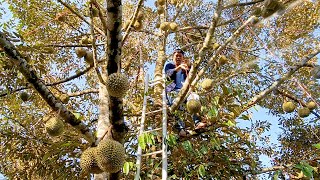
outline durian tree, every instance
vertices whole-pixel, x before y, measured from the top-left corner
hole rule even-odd
[[[186,57],[192,61],[192,67],[185,83],[174,103],[169,109],[169,117],[167,142],[170,150],[168,172],[170,178],[205,179],[257,178],[258,174],[267,173],[275,177],[306,178],[319,178],[319,121],[319,68],[317,56],[320,52],[319,35],[320,2],[289,0],[226,1],[162,0],[154,1],[86,0],[29,1],[1,0],[0,45],[0,172],[10,179],[133,179],[135,171],[136,150],[139,143],[145,153],[160,149],[161,133],[149,133],[137,138],[142,107],[144,76],[151,72],[155,79],[161,79],[164,64],[171,59],[173,50],[178,47],[186,51]],[[192,125],[189,111],[199,113],[208,126],[205,132],[179,139],[174,129],[173,113],[184,119],[188,127]],[[256,117],[256,122],[252,121],[251,113],[258,106],[268,109],[271,114],[277,117],[283,133],[278,136],[279,146],[269,143],[269,138],[262,133],[273,130],[269,121]],[[160,157],[153,156],[143,160],[141,179],[161,179]],[[161,93],[164,87],[159,83],[146,94],[152,98],[148,105],[148,112],[161,108]],[[187,105],[188,111],[182,112],[176,111],[191,91],[200,95],[200,101]],[[161,114],[155,114],[147,117],[146,129],[158,128],[161,123]],[[264,168],[259,155],[266,155],[273,159],[273,167]],[[248,120],[252,122],[249,127],[243,127],[240,123]]]

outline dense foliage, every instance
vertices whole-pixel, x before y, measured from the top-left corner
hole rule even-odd
[[[200,95],[202,107],[201,116],[209,125],[206,132],[183,139],[178,138],[173,128],[175,121],[169,116],[169,130],[167,138],[169,153],[169,162],[168,175],[173,179],[206,179],[257,178],[257,175],[267,172],[273,177],[300,178],[319,178],[319,122],[320,86],[316,71],[320,58],[307,56],[320,50],[319,20],[320,16],[320,1],[301,1],[287,0],[278,2],[276,12],[269,17],[266,6],[277,1],[272,0],[244,1],[239,0],[217,1],[167,0],[164,7],[148,0],[134,13],[140,1],[123,1],[122,35],[126,38],[122,44],[121,71],[129,80],[129,90],[123,98],[123,106],[125,122],[129,129],[124,140],[126,155],[122,179],[133,179],[135,171],[136,151],[139,143],[145,153],[161,149],[161,132],[149,133],[137,138],[142,107],[144,77],[146,73],[157,75],[161,74],[164,63],[172,58],[171,54],[175,48],[180,47],[186,51],[186,57],[196,64],[195,71],[202,74],[193,85],[194,91]],[[7,35],[11,41],[50,90],[73,114],[95,134],[98,128],[99,108],[101,101],[98,68],[103,74],[106,67],[107,39],[101,32],[105,27],[102,20],[107,16],[93,17],[94,13],[90,9],[95,4],[84,0],[47,1],[23,0],[1,0],[0,14],[2,18],[0,31]],[[64,131],[62,135],[51,137],[46,131],[46,123],[50,117],[56,117],[59,112],[54,112],[46,102],[31,85],[0,46],[0,172],[10,179],[88,179],[93,177],[81,172],[79,161],[82,152],[92,145],[69,123],[64,123]],[[259,106],[266,108],[277,120],[283,132],[278,136],[279,144],[270,143],[269,137],[263,134],[268,131],[272,133],[272,125],[268,120],[252,116],[252,112]],[[161,179],[161,156],[152,156],[143,159],[141,179]],[[148,101],[148,112],[160,107],[155,105],[160,96],[155,85],[147,94],[155,101]],[[146,129],[158,128],[161,123],[161,114],[147,116]],[[311,101],[318,105],[308,117],[301,118],[297,111]],[[266,170],[259,159],[259,155],[266,155],[273,159],[273,166]],[[293,102],[297,108],[291,113],[284,113],[282,106],[287,101]],[[205,78],[213,79],[213,88],[205,90],[200,85]],[[174,22],[179,26],[170,30],[162,31],[162,22]],[[178,112],[191,130],[193,125],[189,114]],[[87,51],[83,59],[76,52],[77,47],[82,47]],[[105,2],[97,0],[102,14],[106,15]],[[90,52],[94,52],[97,61],[88,62]],[[252,18],[252,14],[257,15],[258,19]],[[245,128],[242,123],[250,124]]]

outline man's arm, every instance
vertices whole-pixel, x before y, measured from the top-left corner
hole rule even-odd
[[[174,64],[170,63],[166,65],[165,68],[165,73],[167,77],[171,77],[175,71],[175,67],[176,68]]]

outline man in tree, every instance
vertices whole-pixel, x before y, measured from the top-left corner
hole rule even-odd
[[[173,54],[173,63],[169,62],[171,63],[166,64],[165,68],[165,72],[167,79],[172,82],[166,86],[166,95],[168,102],[169,107],[173,104],[174,98],[178,93],[183,86],[183,84],[187,77],[189,71],[191,67],[191,63],[188,59],[184,57],[184,53],[185,52],[180,49],[176,49]],[[183,137],[187,136],[187,132],[185,129],[185,123],[177,116],[175,116],[177,123],[175,127],[179,132],[179,136]],[[205,123],[201,121],[200,117],[196,114],[192,114],[192,118],[194,122],[195,126],[195,130],[198,131],[204,128],[206,125]],[[199,100],[199,95],[193,93],[188,96],[187,101],[194,100]],[[178,109],[184,112],[184,108],[181,105]]]

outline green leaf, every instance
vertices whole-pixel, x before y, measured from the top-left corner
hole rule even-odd
[[[313,176],[313,167],[308,164],[307,162],[304,161],[300,162],[301,163],[295,165],[295,169],[296,168],[300,169],[303,173],[303,174],[309,178],[312,178]]]
[[[177,141],[176,143],[177,137],[174,135],[171,134],[167,136],[167,144],[171,147],[175,145],[176,145]]]
[[[206,174],[205,167],[201,164],[198,168],[198,173],[200,177],[204,177]]]
[[[138,139],[138,143],[142,150],[145,150],[146,147],[145,136],[144,134],[141,134]]]
[[[318,144],[313,144],[312,146],[318,149],[320,149],[320,143],[316,143]]]
[[[208,113],[208,115],[210,118],[215,117],[218,115],[218,111],[216,107],[214,106],[213,106]]]
[[[51,155],[51,153],[47,153],[43,156],[42,161],[46,161]]]
[[[248,115],[241,115],[243,116],[239,117],[239,119],[248,120],[250,120],[250,116]]]
[[[184,149],[189,152],[192,152],[193,148],[192,149],[192,145],[190,141],[184,141],[186,142],[182,142],[184,143],[182,144]]]
[[[130,162],[125,162],[123,168],[123,173],[127,175],[128,175],[128,174],[130,170]]]
[[[279,174],[279,170],[277,171],[273,174],[272,180],[278,180]]]
[[[226,95],[228,95],[230,92],[228,88],[224,85],[222,85],[223,94]]]
[[[235,125],[235,123],[231,122],[233,121],[227,120],[229,121],[224,124],[230,127],[236,126]]]

